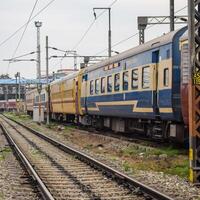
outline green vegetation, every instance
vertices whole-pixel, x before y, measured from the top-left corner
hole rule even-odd
[[[46,124],[45,123],[46,128],[52,129],[56,129],[54,128],[58,125],[56,123],[52,122],[51,121],[48,125]]]
[[[31,119],[32,118],[28,115],[24,114],[19,114],[12,112],[4,112],[4,115],[14,120],[23,121],[23,122],[26,121],[30,121]]]
[[[12,151],[10,147],[4,147],[4,148],[0,150],[0,160],[4,160],[8,154]]]
[[[141,144],[132,144],[121,149],[119,149],[113,152],[108,150],[108,152],[106,153],[110,160],[122,162],[122,166],[125,171],[133,173],[137,170],[151,171],[162,172],[166,174],[177,175],[183,178],[187,178],[188,174],[188,159],[187,150],[179,149],[172,146],[165,146],[158,148],[149,147],[149,143],[145,142]],[[29,126],[38,131],[44,131],[44,127],[52,130],[60,134],[63,134],[66,138],[70,136],[73,138],[74,133],[76,127],[72,125],[63,126],[56,122],[52,122],[48,125],[43,125],[39,126],[36,122],[32,122],[31,117],[24,115],[17,115],[13,113],[6,113],[6,115],[16,120],[19,120],[25,122],[30,122]],[[105,153],[105,151],[100,150],[102,149],[95,148],[94,144],[88,141],[83,144],[84,149],[94,151],[97,153]],[[37,155],[37,152],[33,152],[33,154]]]
[[[124,170],[127,172],[131,171],[133,169],[129,163],[128,162],[124,162],[123,165]]]
[[[179,177],[186,178],[188,176],[189,166],[188,160],[184,159],[186,160],[184,160],[180,163],[173,163],[172,167],[167,169],[166,170],[165,172],[169,174],[176,175],[181,176]]]
[[[84,150],[85,149],[89,150],[93,148],[93,144],[88,144],[84,146]]]
[[[1,191],[0,194],[0,200],[4,200],[5,198],[4,199],[4,195]]]
[[[182,150],[171,147],[173,146],[158,148],[152,148],[146,147],[148,148],[133,146],[129,146],[120,151],[120,155],[125,158],[125,162],[123,163],[123,167],[125,171],[143,170],[146,171],[153,170],[151,171],[163,172],[167,174],[176,175],[177,175],[183,178],[187,178],[188,174],[189,167],[188,164],[188,158],[185,150]]]
[[[166,154],[164,155],[167,155],[169,157],[181,155],[185,154],[185,151],[183,150],[177,149],[171,146],[167,147],[158,148],[154,148],[146,147],[146,149],[143,145],[142,147],[136,146],[130,146],[121,150],[121,154],[125,156],[139,156],[141,155],[145,157],[148,157],[152,155],[158,156]]]
[[[38,131],[41,131],[42,130],[38,125],[36,122],[33,122],[31,116],[24,114],[19,114],[12,112],[4,112],[5,115],[10,118],[17,121],[22,122],[31,122],[33,123],[29,124],[31,127]],[[47,128],[57,131],[59,130],[59,127],[61,127],[61,131],[70,131],[76,128],[76,126],[72,125],[66,125],[68,126],[63,125],[63,126],[56,122],[50,122],[50,124],[49,125],[45,124],[43,125]]]

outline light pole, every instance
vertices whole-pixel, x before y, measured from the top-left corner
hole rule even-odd
[[[40,27],[42,26],[42,22],[38,21],[37,22],[36,20],[35,25],[37,29],[37,78],[40,79],[41,77],[41,58],[40,43]]]
[[[42,88],[41,85],[41,58],[40,43],[40,27],[42,26],[42,22],[38,21],[37,22],[36,20],[35,25],[37,29],[37,77],[39,82],[37,87],[39,95],[39,103],[38,101],[39,105],[39,123],[41,123],[41,98],[40,96]]]
[[[111,57],[111,52],[112,54],[111,47],[111,8],[107,7],[109,8],[106,8],[102,7],[104,8],[99,7],[97,8],[93,8],[95,20],[97,18],[95,10],[103,10],[101,9],[106,10],[108,10],[109,18],[109,23],[108,38],[108,56]]]

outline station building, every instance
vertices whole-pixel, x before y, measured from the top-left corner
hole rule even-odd
[[[0,79],[0,111],[7,111],[16,110],[16,103],[19,98],[19,83],[16,82],[16,79]],[[20,85],[20,98],[23,102],[24,101],[26,89],[25,85],[21,84],[23,85]]]

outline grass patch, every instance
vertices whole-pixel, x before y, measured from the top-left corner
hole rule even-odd
[[[112,156],[109,158],[113,161],[117,161],[118,160],[116,156]]]
[[[153,155],[159,156],[160,155],[165,154],[169,157],[172,157],[185,154],[185,151],[177,149],[171,146],[167,147],[157,148],[148,148],[136,146],[130,146],[126,148],[125,148],[120,151],[121,154],[125,156],[138,156],[142,154],[145,158],[146,157]]]
[[[90,150],[91,149],[94,147],[93,144],[88,144],[84,146],[84,149]]]
[[[31,152],[32,156],[34,156],[36,159],[40,158],[45,159],[46,158],[45,154],[42,154],[44,153],[39,151],[39,150],[33,148],[32,150],[31,148]]]
[[[176,157],[172,159],[162,160],[157,159],[153,160],[145,158],[136,160],[127,160],[123,163],[123,167],[125,171],[131,171],[138,170],[149,171],[162,172],[166,174],[175,175],[177,175],[182,178],[186,178],[188,177],[189,165],[188,159],[182,156],[176,158]]]
[[[52,129],[56,129],[57,125],[56,123],[52,122],[51,122],[47,125],[46,123],[45,126],[47,128]]]
[[[4,115],[14,120],[19,121],[30,121],[32,119],[31,116],[24,114],[19,114],[12,112],[4,112]]]
[[[162,172],[166,174],[175,175],[177,175],[182,178],[187,178],[188,176],[188,172],[189,168],[188,163],[189,163],[187,153],[186,155],[186,150],[182,150],[172,147],[173,146],[158,148],[148,148],[137,146],[130,146],[125,148],[120,151],[120,157],[124,157],[124,163],[122,164],[125,171],[131,171],[138,170],[151,171]]]
[[[130,172],[132,168],[133,169],[133,167],[131,167],[131,166],[128,162],[124,162],[123,164],[123,168],[126,172]]]
[[[177,175],[183,178],[186,178],[188,175],[189,168],[189,164],[188,160],[184,160],[180,163],[174,163],[173,166],[165,170],[165,174],[166,173],[174,175]]]
[[[5,160],[6,156],[9,154],[11,153],[9,152],[13,152],[12,151],[10,147],[4,147],[4,148],[0,150],[0,160]]]
[[[0,192],[0,200],[4,200],[5,198],[3,192]]]
[[[50,124],[49,125],[45,125],[45,127],[50,129],[58,131],[59,127],[62,127],[64,129],[61,131],[66,131],[67,132],[72,130],[76,128],[76,126],[72,125],[62,125],[58,123],[54,122],[50,122]]]
[[[76,126],[72,125],[67,125],[63,127],[66,129],[64,130],[70,131],[68,130],[72,130],[76,128]]]
[[[42,153],[37,150],[38,149],[33,149],[31,152],[31,154],[36,155],[40,154]]]

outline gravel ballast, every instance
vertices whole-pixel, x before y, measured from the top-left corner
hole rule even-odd
[[[94,134],[90,132],[85,131],[73,128],[59,128],[61,127],[50,129],[43,125],[39,125],[29,120],[30,121],[23,122],[27,125],[38,130],[47,135],[67,145],[69,145],[88,154],[105,163],[127,174],[151,187],[156,189],[172,197],[176,200],[200,200],[200,189],[190,184],[187,180],[176,175],[168,175],[162,172],[157,172],[149,170],[126,170],[124,167],[124,161],[121,157],[116,155],[116,151],[121,151],[125,147],[130,146],[130,142],[125,141],[115,138]],[[144,146],[132,143],[131,145],[135,146],[138,148],[144,148],[148,151],[152,147]],[[165,155],[162,155],[163,158],[158,159],[165,159]]]

